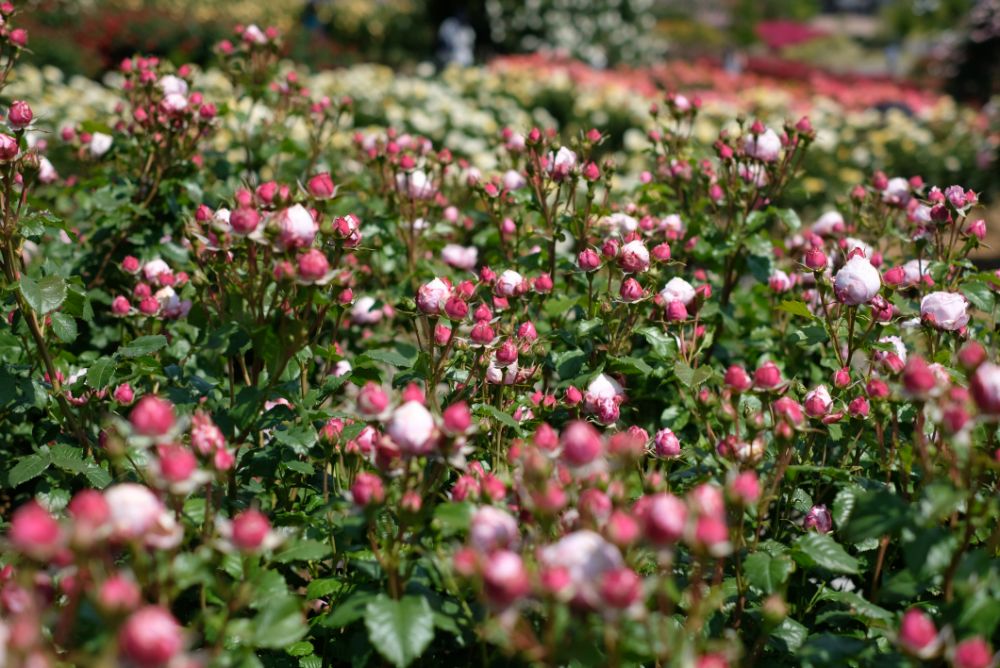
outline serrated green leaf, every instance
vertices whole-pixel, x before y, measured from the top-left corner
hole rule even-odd
[[[790,574],[794,568],[794,564],[791,559],[784,555],[774,557],[764,552],[757,552],[748,556],[744,563],[744,571],[751,586],[766,594],[771,594],[780,589],[787,581]]]
[[[854,574],[858,573],[858,560],[850,555],[829,535],[812,532],[808,532],[795,541],[793,545],[792,556],[795,561],[804,567],[820,567],[833,572]]]
[[[274,560],[279,563],[286,563],[294,561],[313,561],[320,560],[328,556],[331,552],[331,548],[329,544],[313,540],[308,539],[299,541],[293,545],[275,555]]]
[[[108,386],[113,380],[116,368],[116,364],[113,358],[107,357],[102,357],[95,361],[90,367],[87,372],[87,382],[92,388],[100,390]]]
[[[299,640],[308,630],[299,599],[289,596],[275,599],[273,597],[253,620],[253,642],[255,646],[267,648],[280,648],[285,647]]]
[[[66,298],[67,289],[65,280],[58,276],[47,276],[37,281],[26,275],[22,275],[20,282],[20,291],[31,308],[40,315],[45,315],[58,308]]]
[[[490,417],[511,428],[517,430],[519,426],[512,416],[488,404],[478,404],[473,407],[473,414],[481,417],[485,416]]]
[[[786,299],[781,302],[777,309],[791,314],[809,319],[815,319],[815,317],[804,302],[795,300],[790,300]]]
[[[167,344],[167,338],[163,335],[149,335],[136,338],[128,344],[118,350],[117,355],[128,358],[133,358],[154,353],[164,348]]]
[[[365,609],[365,623],[370,641],[383,657],[398,668],[404,668],[414,662],[423,652],[434,638],[433,612],[426,599],[418,596],[406,596],[399,600],[394,600],[383,594],[368,603]]]
[[[61,312],[53,312],[50,317],[53,331],[60,340],[66,343],[71,343],[76,339],[78,332],[77,325],[75,319],[71,316]]]
[[[42,474],[51,464],[51,460],[48,454],[42,453],[35,453],[19,460],[17,464],[7,472],[7,482],[10,487],[16,487]]]

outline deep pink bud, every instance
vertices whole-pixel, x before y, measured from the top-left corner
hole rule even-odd
[[[755,371],[753,384],[756,389],[761,390],[773,390],[779,387],[783,381],[780,370],[774,362],[768,361]]]
[[[366,472],[362,472],[357,475],[354,483],[351,488],[352,497],[356,505],[366,507],[370,505],[379,504],[384,501],[385,495],[382,479],[377,475]]]
[[[165,665],[182,651],[184,643],[183,630],[168,610],[158,606],[147,606],[132,614],[119,632],[119,644],[125,656],[141,668],[154,668]]]
[[[443,421],[444,429],[449,432],[455,434],[465,433],[471,425],[472,417],[468,405],[463,401],[459,401],[446,408],[443,413]]]
[[[833,379],[833,383],[835,387],[842,389],[850,385],[851,381],[850,371],[848,367],[844,367],[835,372]]]
[[[737,365],[732,365],[727,370],[724,377],[724,382],[727,387],[736,392],[744,392],[750,389],[753,383],[750,377],[744,369]]]
[[[602,455],[603,449],[603,444],[600,434],[591,424],[579,420],[571,423],[563,430],[560,440],[562,447],[562,457],[572,466],[582,466],[590,463]]]
[[[271,527],[269,520],[265,515],[254,509],[249,509],[236,516],[232,522],[232,543],[242,551],[251,552],[260,548],[269,534]]]
[[[141,399],[130,414],[130,420],[134,431],[138,434],[145,436],[158,437],[166,435],[174,426],[175,418],[173,403],[150,394]]]
[[[8,123],[14,130],[22,130],[30,124],[33,118],[33,113],[31,108],[28,103],[22,100],[18,100],[11,103],[8,115]]]
[[[935,643],[937,636],[937,630],[931,618],[919,609],[911,608],[903,616],[898,635],[900,644],[909,652],[920,655]]]
[[[578,264],[581,269],[585,271],[592,271],[598,269],[601,264],[600,258],[595,250],[591,248],[587,248],[578,255]]]
[[[823,250],[815,247],[811,247],[806,252],[804,262],[806,266],[814,271],[822,271],[826,269],[827,265],[827,257]]]
[[[317,199],[324,200],[334,197],[336,193],[336,187],[329,173],[326,172],[312,176],[308,181],[307,188],[311,196]]]

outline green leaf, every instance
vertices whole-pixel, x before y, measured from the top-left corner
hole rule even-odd
[[[282,648],[298,641],[305,634],[307,630],[300,602],[297,598],[290,596],[272,599],[268,603],[253,620],[253,642],[255,646],[269,648]]]
[[[163,335],[149,335],[136,338],[124,347],[120,348],[117,354],[123,357],[129,358],[133,358],[151,354],[156,352],[163,348],[167,345],[167,338]]]
[[[847,553],[842,546],[837,543],[829,535],[813,532],[809,532],[797,539],[793,545],[792,556],[795,561],[805,567],[820,567],[833,572],[854,574],[858,573],[858,560]]]
[[[899,496],[883,489],[862,492],[858,495],[848,521],[841,531],[841,535],[848,543],[858,543],[869,538],[875,538],[893,531],[906,523],[909,517],[908,504]]]
[[[332,628],[341,628],[358,620],[365,614],[366,606],[374,599],[375,595],[372,591],[364,589],[358,589],[343,599],[331,604],[331,611],[323,617],[320,623],[325,627]]]
[[[784,619],[780,625],[772,631],[772,636],[782,648],[785,651],[793,653],[802,645],[808,636],[808,629],[803,625],[789,617]]]
[[[370,641],[383,657],[398,668],[408,666],[420,656],[434,638],[433,612],[425,597],[407,596],[399,600],[394,600],[383,594],[370,602],[365,608],[365,623]]]
[[[774,557],[764,552],[757,552],[748,556],[744,563],[744,570],[750,585],[766,594],[770,594],[780,589],[787,581],[790,574],[794,568],[794,563],[785,555]]]
[[[387,364],[399,368],[409,368],[413,367],[416,361],[416,356],[409,358],[394,350],[370,350],[359,356],[358,360],[370,360]],[[356,361],[357,365],[362,362]]]
[[[610,363],[611,367],[626,374],[632,374],[649,375],[653,373],[654,369],[642,359],[637,357],[627,356],[613,359]]]
[[[20,281],[20,290],[25,299],[34,311],[40,315],[45,315],[58,308],[66,298],[67,289],[65,280],[58,276],[49,276],[36,281],[25,274]]]
[[[8,471],[7,478],[8,487],[16,487],[42,474],[51,464],[51,460],[48,454],[40,453],[36,453],[21,459],[13,468]]]
[[[87,382],[92,388],[100,390],[106,387],[110,384],[114,377],[116,366],[114,359],[107,357],[102,357],[95,361],[90,367],[87,372]]]
[[[472,504],[467,502],[446,502],[438,505],[434,511],[434,519],[440,525],[441,531],[444,535],[453,535],[462,532],[467,531],[470,524],[474,508]]]
[[[808,307],[805,302],[785,299],[777,308],[777,309],[794,315],[804,317],[808,319],[815,319],[815,317]]]
[[[694,369],[682,360],[676,360],[674,367],[674,373],[678,380],[684,385],[689,388],[694,388],[699,387],[709,381],[715,373],[711,367],[705,366]]]
[[[838,591],[827,588],[822,590],[819,600],[827,600],[837,602],[848,606],[852,615],[858,617],[868,624],[875,622],[890,622],[894,615],[887,610],[876,605],[854,592]]]
[[[488,404],[478,404],[473,406],[473,414],[480,417],[490,417],[515,430],[519,430],[519,426],[512,416],[499,410],[493,406]]]
[[[78,332],[77,325],[73,317],[61,312],[55,312],[51,314],[52,328],[57,337],[63,342],[70,343],[76,339]]]
[[[274,560],[279,563],[286,563],[294,561],[313,561],[320,560],[328,556],[331,552],[331,548],[329,544],[307,539],[298,542],[292,546],[275,555]]]
[[[995,301],[995,294],[993,289],[985,283],[980,281],[971,281],[963,284],[961,290],[964,295],[975,308],[990,313],[993,309]]]
[[[343,581],[336,578],[323,578],[310,581],[307,587],[307,597],[310,599],[316,599],[324,597],[341,590],[345,585]]]

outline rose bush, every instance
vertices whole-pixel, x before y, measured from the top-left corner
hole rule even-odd
[[[848,189],[827,188],[815,211],[789,207],[822,128],[808,118],[734,120],[704,143],[691,133],[700,108],[678,94],[659,101],[632,180],[601,150],[608,136],[594,127],[567,136],[528,124],[489,132],[490,162],[401,127],[357,127],[357,99],[325,95],[279,61],[281,34],[249,25],[219,45],[214,75],[140,56],[123,61],[114,103],[83,97],[70,117],[17,88],[0,135],[0,249],[6,318],[0,331],[4,528],[0,575],[0,661],[13,665],[253,666],[509,662],[551,665],[899,665],[924,661],[964,667],[993,665],[1000,621],[998,504],[1000,368],[996,363],[996,275],[978,271],[968,257],[986,234],[969,187],[874,171]],[[13,7],[4,4],[0,53],[5,77],[28,42]]]

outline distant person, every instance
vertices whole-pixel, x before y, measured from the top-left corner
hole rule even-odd
[[[474,62],[474,49],[476,36],[475,31],[465,18],[464,13],[460,11],[457,15],[444,20],[440,25],[438,33],[439,48],[438,57],[443,66],[455,64],[465,67],[471,66]]]

